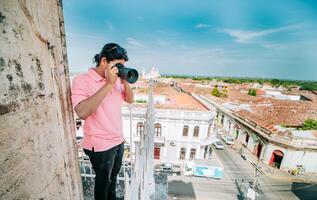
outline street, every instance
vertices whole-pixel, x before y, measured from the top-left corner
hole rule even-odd
[[[229,176],[228,182],[229,181],[241,183],[243,180],[247,183],[254,180],[255,176],[255,168],[251,165],[245,160],[241,158],[240,154],[235,151],[227,146],[222,150],[215,150],[216,154],[223,164],[225,171],[225,175]],[[278,181],[274,179],[269,178],[264,175],[260,174],[258,181],[259,181],[259,195],[257,199],[285,199],[292,200],[299,199],[291,192],[292,184],[288,182],[282,181]],[[238,195],[242,195],[241,193]]]
[[[169,199],[173,199],[175,195],[177,199],[193,200],[194,199],[198,200],[223,199],[230,200],[239,199],[243,199],[243,194],[249,186],[249,181],[254,181],[255,168],[240,156],[240,155],[237,151],[232,149],[226,144],[224,150],[214,150],[215,155],[221,162],[224,168],[224,177],[220,180],[216,180],[196,177],[174,176],[168,177],[168,183]],[[314,200],[317,194],[317,186],[314,184],[296,183],[270,178],[260,173],[258,179],[259,185],[258,196],[255,198],[259,200],[265,199],[280,200],[288,199],[286,200]]]

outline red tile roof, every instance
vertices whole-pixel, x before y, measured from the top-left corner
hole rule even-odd
[[[181,83],[181,87],[186,90],[195,93],[204,95],[211,99],[219,104],[222,104],[228,102],[232,102],[240,104],[248,104],[251,106],[253,113],[246,110],[242,110],[236,111],[236,115],[237,114],[273,132],[277,131],[274,127],[275,125],[296,126],[301,126],[305,120],[310,118],[317,120],[317,96],[307,91],[298,91],[294,93],[289,92],[289,94],[301,94],[307,95],[314,101],[301,101],[281,100],[273,99],[275,98],[263,97],[265,91],[257,88],[257,96],[251,96],[247,94],[248,90],[244,87],[242,88],[235,85],[232,87],[229,86],[228,91],[228,98],[222,98],[211,96],[212,88],[197,88],[194,86],[190,86],[182,84]]]
[[[154,96],[157,95],[164,95],[166,98],[166,103],[164,104],[156,104],[155,106],[156,108],[165,109],[192,110],[205,111],[209,110],[208,109],[204,107],[201,103],[196,100],[190,95],[186,93],[177,90],[168,84],[162,83],[155,83],[153,92]],[[148,92],[148,88],[146,87],[139,87],[134,89],[135,93],[143,94],[147,94]],[[145,107],[147,105],[143,105],[137,104],[137,106]]]

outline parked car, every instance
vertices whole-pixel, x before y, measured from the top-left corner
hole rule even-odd
[[[155,166],[154,171],[158,173],[168,175],[168,176],[171,175],[181,175],[181,171],[180,166],[174,165],[167,163],[165,164],[163,164]]]
[[[216,147],[214,148],[221,150],[219,149],[224,149],[224,145],[219,141],[216,142],[212,144]]]
[[[230,145],[234,144],[234,141],[232,137],[228,136],[222,136],[222,139],[226,144]]]

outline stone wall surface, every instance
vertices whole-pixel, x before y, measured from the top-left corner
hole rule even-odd
[[[75,136],[75,129],[70,98],[69,79],[62,7],[62,2],[58,0],[0,0],[0,7],[0,106],[0,199],[83,199]]]

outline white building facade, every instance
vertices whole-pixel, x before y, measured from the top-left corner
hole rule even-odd
[[[296,133],[299,131],[290,131],[288,135],[280,136],[276,134],[272,134],[266,138],[259,133],[246,127],[231,117],[219,111],[217,119],[217,122],[221,124],[223,128],[227,133],[238,141],[263,162],[268,165],[275,167],[284,171],[293,170],[299,165],[303,166],[306,172],[317,173],[317,138],[313,136],[313,132],[307,131],[300,134]],[[309,137],[303,137],[306,135],[312,135]]]
[[[214,124],[214,119],[216,115],[216,111],[191,111],[185,110],[163,109],[156,109],[155,138],[154,157],[156,161],[172,163],[182,163],[187,160],[196,159],[203,159],[208,158],[209,150],[212,140],[215,136],[212,132]],[[133,155],[135,142],[140,141],[140,134],[144,129],[145,113],[146,109],[138,107],[123,107],[122,109],[123,119],[123,129],[127,144],[131,146],[130,143],[131,139],[130,134],[132,137],[132,145],[131,149]]]

